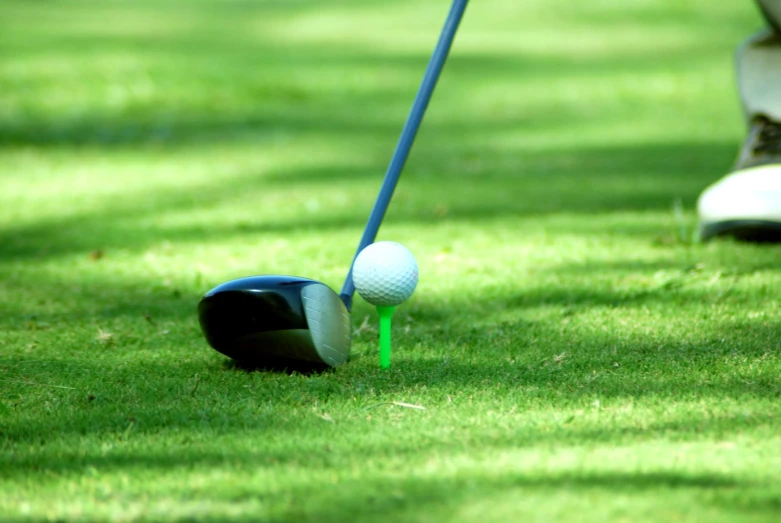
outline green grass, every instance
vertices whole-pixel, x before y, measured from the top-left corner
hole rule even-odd
[[[729,168],[744,130],[731,67],[735,46],[763,24],[751,3],[697,0],[564,2],[491,0],[471,4],[379,238],[404,242],[417,255],[422,276],[415,296],[396,313],[393,369],[377,369],[375,315],[367,303],[356,301],[353,362],[337,370],[313,376],[244,372],[204,344],[194,310],[201,293],[231,277],[292,272],[339,287],[443,19],[448,2],[294,1],[35,2],[6,0],[0,8],[0,318],[0,521],[776,521],[781,510],[780,247],[694,242],[696,195]]]

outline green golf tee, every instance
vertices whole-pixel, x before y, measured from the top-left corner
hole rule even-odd
[[[376,307],[379,317],[379,340],[380,350],[379,357],[381,369],[388,369],[390,366],[391,344],[391,320],[396,307],[391,306],[378,306]]]

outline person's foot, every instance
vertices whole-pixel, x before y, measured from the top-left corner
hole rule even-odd
[[[733,171],[704,191],[697,202],[700,221],[700,240],[707,240],[719,236],[730,236],[740,240],[760,242],[781,242],[781,124],[760,116],[752,124]]]

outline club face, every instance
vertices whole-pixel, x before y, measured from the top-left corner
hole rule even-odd
[[[243,278],[227,282],[211,290],[203,297],[198,306],[199,321],[206,340],[216,350],[230,357],[242,365],[271,368],[319,368],[336,367],[348,361],[351,341],[351,326],[349,313],[338,295],[327,286],[314,280],[292,276],[266,275]]]

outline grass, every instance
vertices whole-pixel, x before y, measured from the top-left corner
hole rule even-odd
[[[394,366],[386,373],[377,369],[375,315],[360,299],[354,308],[353,362],[335,371],[310,376],[242,371],[204,344],[194,310],[201,293],[230,278],[262,273],[293,273],[316,278],[338,289],[446,11],[448,2],[290,1],[5,2],[0,4],[0,177],[0,518],[4,521],[776,521],[781,507],[779,246],[693,242],[695,197],[730,166],[744,131],[731,68],[734,47],[763,24],[750,2],[600,0],[589,3],[484,1],[471,4],[380,236],[402,242],[417,255],[422,275],[416,295],[396,313]]]

